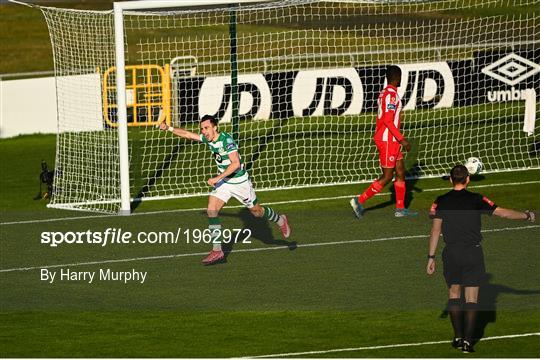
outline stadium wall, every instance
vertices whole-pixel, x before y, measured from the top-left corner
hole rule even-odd
[[[82,104],[101,111],[101,87],[99,75],[94,74],[63,77],[50,77],[0,81],[0,138],[7,138],[20,135],[40,133],[45,134],[55,134],[59,133],[56,86],[57,82],[64,84],[64,88],[77,92],[75,88],[84,87],[87,96],[81,96],[77,101]],[[103,129],[103,121],[101,113],[96,111],[95,114],[77,114],[83,121],[73,123],[72,127],[61,129],[61,131],[94,131]]]
[[[0,108],[1,106],[0,138],[6,138],[25,134],[40,133],[57,133],[57,107],[55,85],[55,77],[41,78],[0,81]]]

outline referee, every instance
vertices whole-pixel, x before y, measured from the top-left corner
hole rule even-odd
[[[453,347],[461,350],[466,353],[474,352],[473,343],[473,336],[475,329],[478,307],[477,303],[478,299],[479,288],[485,275],[484,257],[481,245],[481,214],[494,215],[505,218],[535,221],[535,213],[528,211],[522,212],[499,207],[487,198],[479,194],[470,192],[466,189],[470,179],[466,166],[458,165],[451,170],[450,179],[454,189],[437,198],[430,209],[430,216],[433,220],[428,253],[427,273],[431,276],[435,271],[435,254],[441,231],[445,242],[445,247],[442,254],[444,276],[449,290],[448,310],[454,331]],[[462,308],[462,288],[464,288],[465,303]]]

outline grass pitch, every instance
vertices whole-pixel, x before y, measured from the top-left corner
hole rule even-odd
[[[133,233],[206,228],[205,197],[166,201],[143,202],[129,218],[45,209],[45,201],[34,201],[40,159],[53,159],[54,136],[29,136],[0,141],[3,176],[0,181],[2,216],[0,250],[0,352],[2,356],[153,357],[226,357],[298,353],[302,356],[344,357],[446,357],[462,356],[446,343],[401,347],[395,344],[417,344],[451,339],[451,325],[444,312],[446,294],[440,266],[435,276],[429,278],[424,271],[430,222],[426,214],[433,199],[448,189],[448,181],[441,179],[427,179],[409,183],[409,206],[421,212],[417,219],[395,219],[389,188],[371,201],[364,221],[356,220],[348,204],[349,197],[363,189],[365,184],[258,193],[262,202],[289,216],[294,231],[289,243],[282,242],[275,226],[254,219],[233,201],[222,213],[222,222],[226,228],[247,228],[252,230],[251,244],[235,244],[226,263],[204,268],[199,262],[210,245],[188,243],[184,237],[176,244],[112,244],[103,247],[89,244],[63,244],[55,248],[39,243],[43,231],[103,231],[108,228],[120,228]],[[476,357],[534,357],[540,354],[537,336],[489,340],[494,337],[515,334],[538,333],[540,320],[539,244],[540,232],[538,224],[491,218],[484,218],[484,248],[490,280],[482,290],[481,301],[484,307],[479,334],[488,340],[478,343]],[[505,207],[539,209],[540,170],[485,175],[475,178],[470,187]],[[98,271],[102,269],[147,271],[145,283],[93,282],[58,282],[48,284],[40,280],[40,269],[56,265],[78,271]],[[323,350],[359,348],[359,350],[316,353]],[[393,345],[388,348],[364,349],[383,345]]]
[[[228,357],[291,354],[306,357],[461,357],[447,342],[451,337],[451,326],[444,312],[446,294],[440,266],[432,278],[425,274],[427,243],[430,226],[427,211],[434,198],[448,190],[448,180],[428,179],[408,183],[410,207],[421,211],[417,219],[395,219],[390,189],[371,200],[364,221],[355,220],[347,200],[365,188],[364,184],[257,193],[262,202],[289,216],[294,231],[289,243],[281,242],[276,228],[263,221],[257,221],[233,201],[221,214],[225,228],[246,228],[252,230],[251,244],[235,244],[226,263],[206,268],[199,263],[209,245],[188,243],[184,237],[177,244],[61,245],[55,248],[39,243],[42,232],[99,231],[117,227],[133,233],[206,228],[205,197],[141,203],[132,217],[119,217],[46,209],[44,200],[32,201],[38,189],[39,164],[42,159],[53,165],[55,141],[54,136],[26,136],[0,141],[0,357]],[[540,264],[539,225],[493,218],[484,218],[484,248],[490,280],[481,291],[482,312],[478,335],[487,340],[477,343],[475,357],[539,357],[540,307]],[[0,61],[0,73],[52,70],[51,48],[44,20],[39,10],[0,4],[0,42],[5,54]],[[470,186],[505,207],[540,210],[540,170],[479,175]],[[50,285],[39,279],[41,269],[69,268],[78,271],[128,271],[132,269],[149,272],[144,284],[109,282],[57,282]],[[491,7],[420,15],[432,20],[532,13],[538,10],[538,4],[525,7]],[[494,116],[504,126],[522,115],[516,106],[516,113]],[[492,168],[512,160],[495,156],[485,164]],[[214,169],[205,151],[200,151],[208,166],[205,171]],[[89,6],[111,9],[109,0]],[[492,123],[480,122],[497,133],[498,121]],[[511,140],[499,144],[500,148],[516,146]],[[418,118],[418,131],[428,125]],[[433,150],[433,158],[449,156]],[[483,109],[474,113],[491,115]]]

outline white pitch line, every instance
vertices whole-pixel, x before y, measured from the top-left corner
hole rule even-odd
[[[282,357],[297,356],[321,354],[356,351],[384,349],[392,348],[413,347],[429,345],[448,344],[452,341],[444,340],[439,341],[432,341],[413,343],[391,344],[387,345],[369,346],[350,348],[335,349],[316,351],[310,351],[291,353],[287,353],[264,355],[250,356],[241,358],[265,358]],[[540,332],[533,333],[515,334],[498,336],[486,337],[479,340],[481,341],[488,341],[535,336],[540,336]]]
[[[0,223],[0,226],[37,223],[42,223],[62,221],[87,219],[102,218],[111,218],[119,215],[89,215],[87,216],[65,217],[61,218],[28,220],[8,222],[4,222]],[[356,195],[352,195],[347,195],[328,197],[313,198],[270,202],[264,204],[266,205],[273,205],[290,204],[323,201],[343,199],[347,199]],[[176,213],[198,211],[204,211],[207,209],[205,208],[197,208],[177,209],[143,212],[133,213],[129,216],[144,216],[169,213]],[[470,189],[495,187],[508,186],[514,186],[534,184],[539,184],[540,181],[528,181],[524,182],[516,182],[480,185],[474,186],[469,186]],[[420,192],[432,192],[450,190],[449,186],[442,188],[421,189],[423,190]],[[243,208],[243,205],[226,206],[227,209],[236,208]],[[378,196],[386,196],[392,194],[389,192],[375,194]]]
[[[73,266],[78,266],[93,265],[113,263],[120,263],[149,260],[156,260],[187,257],[207,255],[207,252],[200,252],[196,253],[189,253],[165,255],[131,258],[102,260],[63,264],[46,265],[4,269],[0,269],[0,273],[20,271],[26,271],[45,268],[55,268]],[[389,237],[369,239],[363,239],[344,241],[340,241],[317,243],[297,244],[296,247],[301,248],[337,245],[342,245],[364,243],[370,243],[397,240],[403,240],[421,238],[429,238],[425,233],[420,235],[414,235],[393,237]],[[267,247],[244,249],[234,250],[230,253],[235,253],[254,252],[289,249],[289,246],[275,246],[273,247]],[[483,233],[521,230],[539,228],[539,224],[519,227],[509,227],[494,229],[483,230]]]

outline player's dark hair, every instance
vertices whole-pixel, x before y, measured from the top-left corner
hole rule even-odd
[[[200,123],[201,123],[208,120],[214,125],[212,126],[218,126],[218,121],[216,117],[211,115],[205,115],[201,118]]]
[[[466,184],[467,178],[469,175],[469,173],[467,169],[464,165],[457,165],[452,168],[452,169],[450,173],[450,177],[453,184]]]
[[[386,72],[386,76],[388,83],[396,81],[400,79],[402,74],[401,70],[398,66],[392,65],[391,65],[387,67]]]

